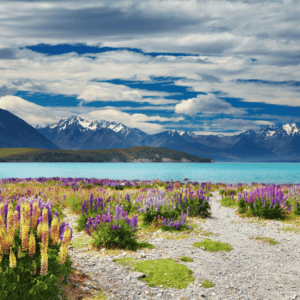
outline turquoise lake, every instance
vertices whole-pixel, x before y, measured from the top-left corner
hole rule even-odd
[[[287,183],[300,184],[300,163],[0,163],[0,178],[15,178],[60,177],[109,179],[130,180],[149,180],[158,179],[164,181],[176,180],[183,181],[185,177],[191,181],[221,183],[250,183],[254,182],[261,183]]]

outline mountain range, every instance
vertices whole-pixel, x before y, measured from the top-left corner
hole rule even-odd
[[[250,130],[234,136],[196,135],[192,132],[186,131],[170,130],[155,134],[149,135],[142,131],[136,128],[130,128],[122,124],[108,121],[89,121],[74,115],[73,117],[65,118],[54,124],[46,126],[36,126],[37,130],[61,149],[75,150],[125,148],[140,146],[160,147],[184,152],[204,158],[212,158],[217,161],[300,161],[300,127],[295,123],[283,125],[279,127],[273,126],[267,126],[257,131]]]

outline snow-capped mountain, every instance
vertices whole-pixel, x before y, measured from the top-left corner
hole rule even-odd
[[[122,124],[103,120],[99,121],[90,121],[77,116],[74,116],[62,119],[59,122],[43,127],[37,125],[36,129],[51,140],[56,142],[63,149],[70,149],[74,150],[87,149],[102,149],[131,147],[135,145],[135,143],[147,134],[138,129],[128,127]]]
[[[297,142],[300,138],[300,127],[295,123],[288,123],[279,127],[273,126],[268,126],[264,127],[258,131],[247,131],[239,135],[246,137],[253,142],[265,148],[282,157],[300,157],[297,149],[300,149],[300,143],[298,148],[297,147],[298,142]]]
[[[78,150],[95,149],[127,148],[137,146],[141,146],[160,147],[184,152],[206,158],[212,158],[216,161],[261,161],[300,160],[300,127],[295,123],[283,125],[279,127],[273,126],[266,126],[257,131],[250,130],[236,136],[197,135],[190,131],[170,130],[151,135],[149,135],[139,129],[126,127],[124,124],[101,120],[102,121],[89,121],[77,116],[74,116],[69,118],[65,118],[56,123],[45,127],[37,126],[37,130],[62,149]]]

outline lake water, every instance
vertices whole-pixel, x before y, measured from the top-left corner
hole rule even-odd
[[[183,181],[186,177],[191,181],[221,183],[250,183],[254,182],[263,183],[289,183],[300,184],[300,163],[0,163],[0,178],[16,178],[59,177],[111,179],[128,180],[149,180],[158,179],[164,181],[176,180]]]

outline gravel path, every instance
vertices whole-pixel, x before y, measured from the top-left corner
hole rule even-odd
[[[195,242],[205,239],[206,237],[192,232],[189,238],[180,240],[164,239],[155,234],[149,237],[147,241],[155,245],[157,249],[137,251],[133,254],[125,251],[117,253],[117,255],[105,255],[104,252],[88,251],[84,249],[69,249],[75,268],[86,274],[94,273],[87,282],[85,289],[100,288],[107,292],[107,299],[184,299],[188,300],[197,299],[250,299],[254,300],[263,299],[300,299],[300,253],[299,249],[300,235],[279,230],[287,225],[277,221],[257,221],[252,218],[241,218],[236,215],[234,210],[220,205],[221,196],[215,191],[210,199],[212,216],[203,223],[200,219],[197,225],[216,234],[209,237],[210,239],[230,244],[234,249],[229,252],[222,252],[212,253],[190,246]],[[185,289],[180,290],[156,288],[149,287],[143,282],[134,277],[134,273],[115,263],[112,259],[131,256],[141,259],[157,259],[170,257],[175,259],[183,255],[192,257],[194,262],[181,263],[187,265],[192,271],[196,281]],[[275,238],[280,244],[273,245],[250,239],[258,236]],[[210,288],[205,288],[198,283],[202,279],[213,281],[214,287]],[[65,221],[74,226],[76,218],[68,213]],[[85,236],[85,234],[75,232],[73,238],[80,236]]]

